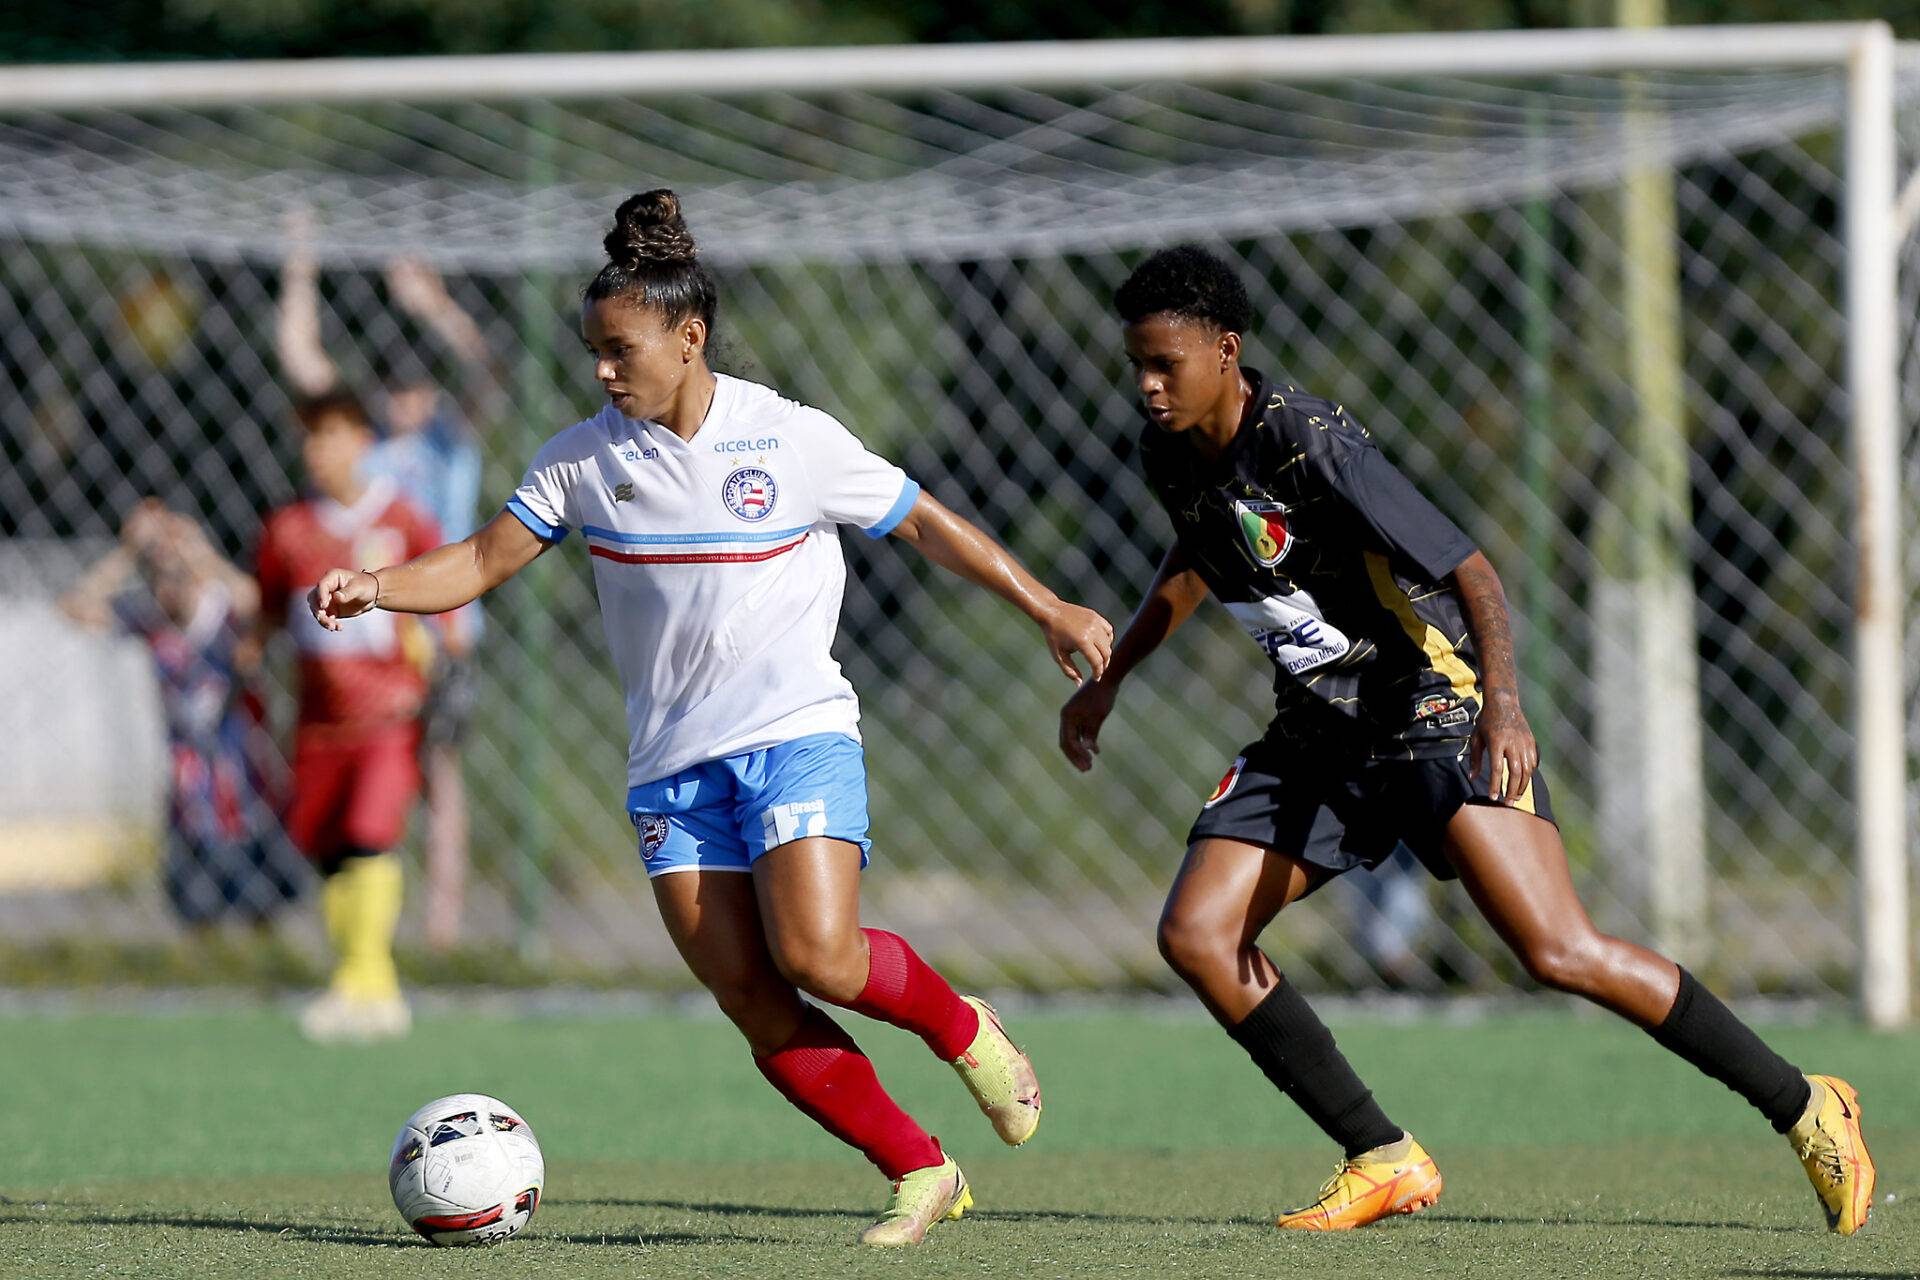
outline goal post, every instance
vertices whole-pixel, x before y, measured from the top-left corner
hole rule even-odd
[[[47,540],[100,540],[137,488],[196,504],[238,552],[260,497],[289,487],[268,325],[287,214],[311,212],[335,352],[408,340],[378,277],[394,253],[432,260],[510,358],[515,407],[591,408],[559,342],[520,339],[566,317],[566,282],[590,267],[600,224],[625,188],[676,185],[724,285],[732,333],[755,372],[834,411],[989,523],[1057,582],[1123,615],[1164,532],[1117,439],[1131,428],[1106,345],[1105,296],[1141,251],[1186,238],[1223,244],[1256,285],[1258,359],[1346,400],[1472,534],[1510,561],[1522,638],[1555,637],[1526,667],[1552,680],[1554,716],[1538,727],[1578,871],[1603,923],[1658,940],[1745,992],[1821,994],[1849,984],[1873,1026],[1909,1018],[1913,683],[1907,671],[1910,523],[1914,320],[1895,306],[1914,229],[1899,220],[1902,167],[1920,153],[1920,68],[1881,22],[1773,26],[0,68],[0,163],[19,178],[0,194],[0,324],[15,335],[0,364],[16,403],[0,415],[0,542],[36,566]],[[876,810],[917,853],[873,886],[881,910],[912,915],[923,901],[1006,917],[1002,934],[947,945],[985,980],[1054,986],[1138,981],[1155,971],[1146,929],[1192,786],[1258,711],[1259,673],[1204,621],[1130,687],[1100,779],[1068,778],[1035,728],[1054,693],[1031,679],[1012,633],[900,564],[857,551],[844,655],[887,756],[874,762]],[[488,667],[505,703],[548,725],[528,752],[484,734],[470,752],[479,840],[541,847],[476,869],[507,921],[475,926],[557,962],[593,963],[541,941],[534,903],[612,935],[615,906],[642,902],[629,867],[568,857],[566,843],[619,840],[599,817],[613,761],[576,786],[566,762],[617,748],[618,730],[574,728],[570,716],[609,715],[604,662],[572,626],[591,602],[577,573],[545,570],[530,595],[503,600]],[[1332,986],[1365,983],[1339,894],[1303,913],[1293,964]],[[551,422],[484,427],[492,498]],[[1653,575],[1608,594],[1631,557],[1594,553],[1598,535],[1638,538]],[[1754,942],[1798,911],[1851,937]],[[1472,929],[1425,944],[1422,960],[1459,972]],[[97,359],[146,423],[99,403]],[[946,765],[909,759],[924,727],[953,745]],[[896,394],[914,398],[922,430],[886,424]],[[667,952],[654,940],[618,957],[643,968]],[[22,907],[0,868],[0,923]],[[0,793],[0,828],[34,799]],[[176,310],[214,340],[163,331]],[[216,441],[227,417],[263,446]],[[1007,896],[956,844],[983,849]],[[22,570],[44,594],[59,574]],[[380,361],[340,355],[361,376]]]
[[[1869,1024],[1884,1027],[1904,1025],[1911,1013],[1908,814],[1909,749],[1902,724],[1905,698],[1887,697],[1888,690],[1905,690],[1903,605],[1908,591],[1900,576],[1900,458],[1897,291],[1901,257],[1896,237],[1895,46],[1889,26],[1878,22],[1864,26],[1847,54],[1846,206],[1848,371],[1853,459],[1858,490],[1855,506],[1856,787],[1862,938],[1861,1003]]]
[[[1340,36],[1185,38],[820,48],[507,55],[13,67],[0,72],[0,108],[77,109],[382,100],[422,102],[520,98],[559,100],[604,97],[733,96],[770,92],[969,90],[1015,86],[1042,89],[1156,82],[1322,82],[1352,78],[1390,79],[1440,75],[1501,76],[1843,66],[1866,42],[1892,39],[1886,23],[1868,22]]]

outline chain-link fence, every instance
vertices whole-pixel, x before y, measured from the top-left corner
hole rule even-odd
[[[0,122],[0,576],[0,846],[0,937],[31,944],[164,938],[179,926],[160,888],[161,725],[139,647],[83,637],[53,609],[143,496],[156,495],[245,564],[264,510],[299,488],[283,333],[289,257],[315,259],[321,345],[354,386],[433,378],[469,414],[484,460],[482,517],[502,501],[540,440],[597,406],[574,304],[614,204],[629,190],[675,185],[722,287],[721,366],[828,410],[1006,543],[1060,592],[1124,619],[1170,535],[1134,461],[1138,433],[1109,294],[1145,249],[1191,237],[1231,253],[1257,304],[1248,363],[1343,402],[1502,570],[1516,614],[1529,709],[1582,892],[1604,928],[1661,943],[1734,992],[1838,993],[1855,967],[1849,636],[1853,615],[1840,176],[1844,97],[1837,71],[1728,74],[985,90],[17,113]],[[1219,610],[1206,609],[1127,685],[1094,774],[1076,776],[1052,746],[1065,685],[1025,621],[893,544],[847,539],[850,580],[838,655],[863,698],[876,845],[866,910],[972,981],[1043,988],[1165,983],[1152,926],[1195,808],[1270,707],[1267,666]],[[606,660],[585,556],[566,546],[489,599],[475,725],[463,748],[473,839],[462,941],[484,958],[514,944],[555,974],[606,978],[675,973],[623,815],[623,702]],[[1395,870],[1350,878],[1285,915],[1266,940],[1289,970],[1321,987],[1491,985],[1514,970],[1457,893]],[[397,257],[429,262],[478,331],[484,359],[456,350],[388,278]],[[1906,345],[1908,492],[1920,492],[1920,358]],[[1920,118],[1907,109],[1903,168],[1911,172]]]

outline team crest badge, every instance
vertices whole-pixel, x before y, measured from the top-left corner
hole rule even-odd
[[[769,473],[757,467],[742,467],[729,474],[723,484],[723,498],[728,508],[737,518],[756,523],[771,514],[777,498],[777,485]]]
[[[1237,757],[1233,762],[1210,796],[1203,803],[1203,808],[1210,808],[1226,798],[1233,790],[1243,772],[1246,762],[1245,757]]]
[[[1286,507],[1278,502],[1236,500],[1234,504],[1235,516],[1246,548],[1251,559],[1261,568],[1272,568],[1284,558],[1291,546],[1292,538],[1286,517]]]
[[[633,814],[633,821],[639,836],[640,849],[643,859],[650,860],[658,854],[667,839],[668,823],[664,814]]]

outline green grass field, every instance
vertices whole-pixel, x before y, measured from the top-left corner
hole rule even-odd
[[[1311,1197],[1335,1153],[1210,1024],[1188,1013],[1027,1011],[1012,1020],[1042,1069],[1047,1119],[1028,1150],[1002,1150],[954,1078],[904,1033],[850,1019],[897,1096],[947,1142],[976,1185],[978,1216],[939,1228],[912,1254],[863,1255],[850,1242],[886,1196],[879,1176],[792,1111],[762,1082],[728,1027],[707,1017],[433,1015],[401,1046],[317,1050],[302,1044],[282,1011],[0,1014],[6,1160],[0,1164],[0,1276],[281,1277],[991,1276],[1906,1277],[1920,1274],[1920,1244],[1906,1171],[1920,1166],[1920,1103],[1913,1086],[1920,1036],[1876,1036],[1842,1026],[1770,1028],[1768,1035],[1797,1062],[1850,1077],[1860,1088],[1882,1182],[1872,1225],[1851,1240],[1828,1236],[1791,1152],[1738,1100],[1619,1023],[1550,1010],[1471,1024],[1340,1019],[1334,1029],[1390,1111],[1433,1151],[1448,1181],[1440,1205],[1422,1215],[1339,1237],[1280,1236],[1268,1223],[1273,1209]],[[548,1156],[548,1198],[526,1236],[492,1251],[431,1249],[404,1229],[387,1199],[383,1162],[398,1122],[427,1097],[467,1088],[504,1096],[532,1120]]]

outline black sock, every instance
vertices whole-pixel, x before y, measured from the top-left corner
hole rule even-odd
[[[323,880],[330,878],[339,872],[348,861],[354,859],[380,856],[383,851],[362,846],[351,845],[340,847],[317,857],[314,862],[315,869]]]
[[[1649,1032],[1658,1043],[1745,1098],[1769,1120],[1777,1132],[1785,1134],[1800,1117],[1810,1098],[1811,1086],[1799,1070],[1775,1053],[1721,1002],[1682,967],[1676,1001],[1662,1024]]]
[[[1275,1086],[1288,1095],[1350,1158],[1368,1150],[1400,1141],[1403,1131],[1389,1121],[1337,1047],[1330,1032],[1295,989],[1284,980],[1241,1022],[1228,1030]]]

